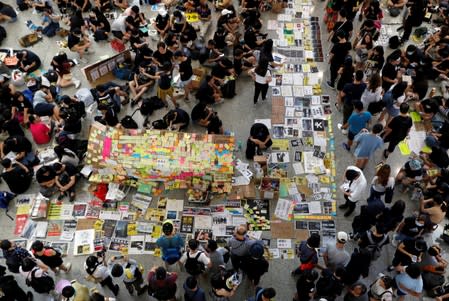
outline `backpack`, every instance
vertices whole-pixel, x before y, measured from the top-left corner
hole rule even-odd
[[[43,74],[43,76],[47,78],[50,83],[56,83],[58,79],[58,77],[57,73],[53,70],[49,70],[49,71]]]
[[[162,108],[165,107],[165,103],[158,97],[154,96],[150,98],[144,98],[141,105],[140,110],[141,114],[145,116],[151,115],[154,111]]]
[[[391,38],[388,40],[388,44],[391,49],[397,49],[400,45],[400,40],[399,36],[396,35],[396,36],[389,37]]]
[[[121,120],[121,124],[124,128],[129,129],[138,129],[138,125],[134,119],[133,120],[133,115],[135,114],[138,109],[136,109],[131,115],[127,115],[122,118]]]
[[[38,293],[48,293],[54,289],[55,288],[55,284],[53,278],[49,276],[44,274],[40,277],[35,277],[35,272],[36,274],[37,269],[33,269],[30,273],[31,273],[31,278],[30,280],[27,276],[26,283],[27,285],[31,287]]]
[[[367,236],[369,243],[369,244],[365,249],[369,252],[372,261],[376,260],[380,257],[381,253],[381,246],[385,243],[388,238],[387,234],[386,236],[385,234],[383,238],[379,243],[374,242],[371,231],[368,230],[367,232]]]
[[[204,263],[203,263],[198,260],[201,255],[203,252],[200,251],[194,258],[190,257],[190,253],[188,251],[187,254],[187,259],[184,265],[186,272],[193,276],[199,275],[200,274],[205,271],[205,267]]]
[[[17,257],[15,250],[12,255],[7,257],[6,260],[6,264],[8,268],[8,270],[12,273],[19,273],[19,269],[21,265],[21,261],[18,256]]]

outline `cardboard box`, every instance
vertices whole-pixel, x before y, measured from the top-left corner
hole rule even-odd
[[[194,68],[193,71],[192,86],[193,89],[197,89],[200,87],[201,81],[202,81],[204,77],[206,72],[205,69],[200,67],[201,68]]]

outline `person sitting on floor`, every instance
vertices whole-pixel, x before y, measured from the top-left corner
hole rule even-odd
[[[65,196],[69,196],[70,202],[73,202],[75,199],[75,187],[77,180],[78,171],[75,166],[69,163],[62,164],[58,162],[53,164],[53,168],[56,174],[55,183],[59,189],[61,193],[58,199],[62,199]]]
[[[32,173],[28,167],[17,161],[13,163],[10,159],[6,158],[1,161],[1,163],[4,168],[3,172],[0,176],[4,179],[8,186],[11,192],[15,194],[21,194],[28,190],[31,184],[32,178]]]

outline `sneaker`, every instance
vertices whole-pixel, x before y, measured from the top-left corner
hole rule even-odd
[[[72,265],[71,263],[67,263],[65,266],[66,270],[66,273],[70,272]]]
[[[133,99],[130,100],[131,104],[131,107],[135,107],[137,104],[139,102]]]
[[[34,297],[32,293],[29,291],[25,294],[27,295],[27,299],[28,301],[32,301]]]
[[[348,134],[348,130],[346,129],[342,129],[341,132],[343,135],[347,135]]]
[[[392,265],[390,265],[387,269],[388,272],[391,272],[396,268]]]
[[[89,61],[85,58],[79,58],[78,61],[83,64],[87,64],[88,62]]]
[[[76,194],[72,193],[74,194],[72,194],[69,196],[69,200],[70,202],[74,202],[76,197]]]
[[[389,155],[387,149],[385,149],[383,153],[384,158],[387,159]]]
[[[343,125],[340,123],[338,123],[337,126],[338,129],[341,130]]]
[[[326,83],[328,87],[334,89],[334,84],[333,84],[329,81],[326,82]]]
[[[73,79],[73,83],[74,83],[76,89],[78,89],[80,87],[81,83],[81,81],[77,79]]]
[[[346,143],[342,143],[342,147],[347,151],[349,152],[350,150],[350,148],[348,144]]]

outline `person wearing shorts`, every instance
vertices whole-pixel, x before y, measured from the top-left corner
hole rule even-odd
[[[84,63],[88,62],[84,59],[85,52],[86,53],[88,53],[89,48],[91,45],[91,43],[88,37],[81,32],[81,29],[77,28],[75,28],[70,34],[68,38],[68,48],[73,52],[74,52],[78,53],[80,61]]]
[[[55,103],[54,105],[54,100],[52,95],[49,89],[49,84],[42,82],[41,87],[38,91],[35,92],[33,99],[33,110],[36,115],[41,116],[47,116],[52,117],[55,121],[60,122],[61,120],[59,113],[59,108]]]
[[[360,101],[356,101],[354,104],[354,111],[348,120],[346,124],[341,128],[348,129],[348,139],[347,143],[343,143],[342,146],[348,151],[350,151],[354,138],[363,128],[367,128],[372,116],[370,113],[363,110],[363,103]]]
[[[168,104],[166,99],[168,95],[176,108],[179,106],[176,102],[175,98],[173,96],[174,89],[171,85],[172,77],[172,64],[167,62],[162,66],[161,71],[157,72],[158,82],[157,96],[164,102],[166,107],[168,107]]]
[[[184,97],[185,102],[190,102],[189,97],[192,86],[193,71],[191,63],[191,59],[184,53],[180,50],[175,52],[174,57],[179,66],[179,70],[181,81],[181,85],[185,92]]]

